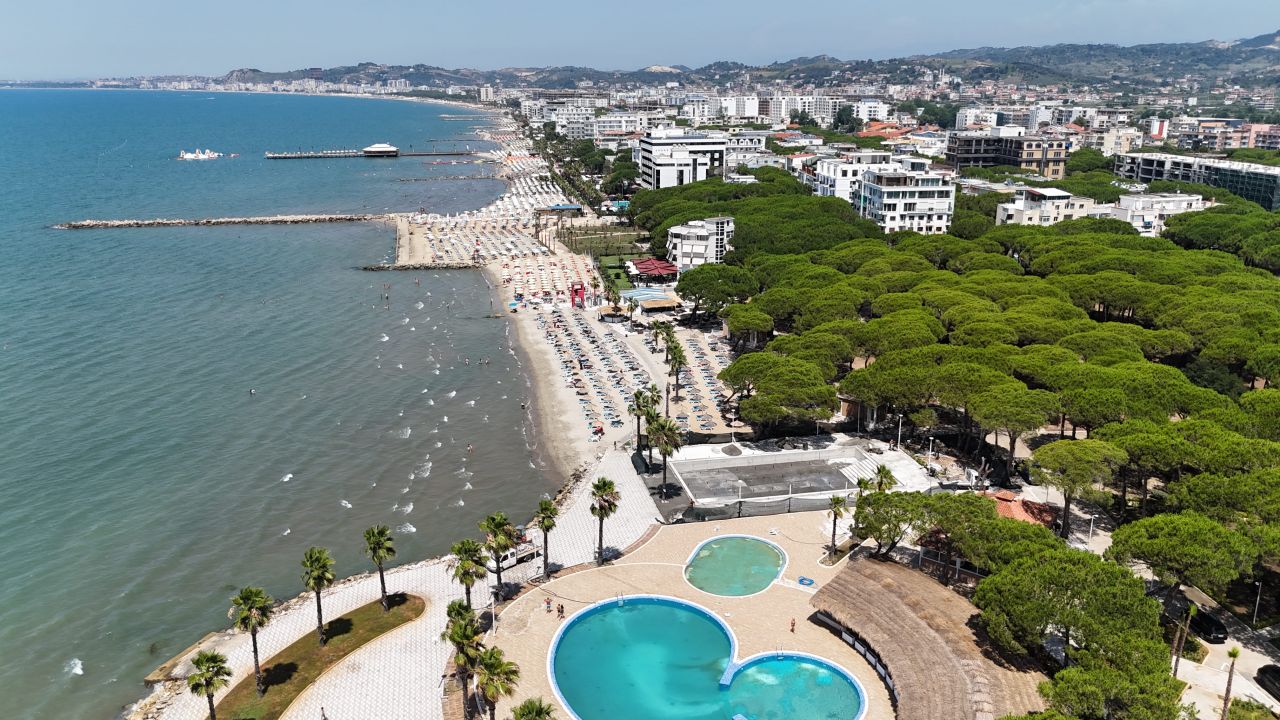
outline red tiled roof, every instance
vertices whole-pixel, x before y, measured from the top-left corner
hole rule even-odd
[[[648,275],[655,275],[660,276],[677,274],[678,268],[673,264],[667,261],[654,258],[647,258],[633,263],[638,273]]]

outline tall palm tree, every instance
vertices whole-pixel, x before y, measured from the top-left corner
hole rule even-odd
[[[670,418],[664,417],[658,419],[656,423],[649,428],[651,443],[656,444],[663,459],[663,470],[662,483],[664,487],[667,482],[668,460],[684,443],[684,434],[678,423]]]
[[[649,395],[646,389],[634,390],[631,404],[628,407],[628,413],[632,415],[636,418],[636,447],[638,451],[641,446],[641,421],[645,416],[650,406],[650,400]]]
[[[503,596],[502,567],[502,555],[516,546],[516,538],[514,525],[502,511],[490,515],[479,523],[479,527],[486,535],[485,547],[495,563],[495,571],[498,599],[501,600]]]
[[[323,590],[335,582],[334,561],[327,549],[313,546],[306,551],[302,563],[303,568],[302,581],[305,588],[315,593],[317,616],[317,631],[319,642],[322,646],[326,643],[321,596]]]
[[[454,661],[463,693],[464,715],[469,714],[468,689],[470,685],[469,680],[474,675],[479,664],[479,657],[484,647],[482,642],[484,634],[474,613],[469,607],[455,601],[450,603],[447,611],[449,620],[441,636],[441,640],[450,643],[454,650]]]
[[[513,696],[520,677],[520,668],[513,662],[506,660],[503,652],[500,648],[492,647],[481,651],[478,664],[477,687],[488,703],[490,720],[496,720],[496,704],[499,699]]]
[[[385,525],[376,525],[365,530],[364,537],[366,548],[366,552],[377,568],[379,576],[381,591],[381,601],[384,612],[389,611],[389,605],[385,581],[384,566],[387,561],[395,557],[396,553],[389,527]]]
[[[187,676],[187,685],[190,692],[196,695],[204,695],[207,699],[210,720],[216,720],[216,714],[214,702],[214,695],[228,685],[232,672],[227,665],[227,660],[225,656],[214,651],[200,651],[192,661],[195,672]]]
[[[550,531],[555,528],[559,510],[553,501],[546,499],[542,499],[533,518],[533,525],[543,532],[543,561],[544,567],[543,578],[544,582],[550,578],[550,561],[548,541]]]
[[[488,559],[481,544],[473,539],[468,538],[456,542],[451,548],[450,552],[453,556],[451,563],[453,579],[463,585],[466,598],[466,606],[471,607],[471,590],[473,585],[487,576],[486,564]]]
[[[603,548],[603,528],[605,519],[616,512],[620,499],[620,495],[613,481],[605,477],[599,477],[593,485],[591,494],[592,500],[590,510],[591,514],[598,518],[598,541],[597,564],[602,565],[604,561]]]
[[[554,707],[539,697],[530,699],[523,702],[513,710],[513,720],[555,720]]]
[[[1228,673],[1223,705],[1220,720],[1227,720],[1230,708],[1235,665],[1240,653],[1239,647],[1233,647],[1228,653],[1231,660],[1230,667]]]
[[[680,373],[684,368],[688,367],[688,359],[686,354],[682,345],[677,340],[670,348],[668,360],[674,378],[675,396],[677,402],[679,402],[680,380]]]
[[[862,499],[867,492],[871,491],[874,487],[874,483],[872,479],[868,478],[858,478],[855,483],[858,494],[854,506],[854,510],[861,506]],[[855,521],[852,527],[855,529],[855,535],[860,534],[860,527],[857,515],[855,511],[854,516]]]
[[[272,617],[274,600],[262,588],[249,586],[241,589],[237,595],[232,598],[232,605],[227,614],[239,630],[250,632],[251,639],[256,687],[259,698],[265,693],[265,687],[260,665],[257,636],[259,629],[267,625]]]
[[[648,456],[647,463],[651,466],[653,461],[652,457],[655,443],[654,438],[654,426],[663,417],[659,411],[656,402],[645,409],[645,421],[648,434],[647,444],[648,446]]]
[[[837,547],[836,543],[837,525],[839,519],[845,516],[848,509],[848,498],[844,496],[831,496],[829,499],[829,511],[832,517],[832,523],[830,551],[830,557],[834,557]]]
[[[885,492],[897,485],[897,480],[888,467],[883,464],[879,464],[876,468],[873,480],[877,492]]]

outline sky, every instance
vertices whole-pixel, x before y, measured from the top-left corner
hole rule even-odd
[[[972,47],[1086,43],[1188,42],[1249,37],[1280,29],[1280,3],[1275,0],[1231,0],[1229,12],[1206,12],[1204,0],[911,0],[812,0],[799,4],[759,0],[229,0],[196,3],[180,0],[9,0],[0,6],[0,80],[59,80],[168,74],[221,75],[237,67],[276,71],[371,62],[485,69],[515,66],[579,65],[609,70],[680,64],[696,67],[721,59],[757,64],[825,53],[844,59],[886,58]]]

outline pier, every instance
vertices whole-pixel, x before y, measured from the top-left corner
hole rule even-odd
[[[265,152],[265,159],[321,159],[354,158],[419,157],[459,157],[480,155],[479,151],[464,150],[442,151],[400,151],[395,155],[381,155],[369,154],[361,150],[345,149],[331,150],[284,152]]]
[[[394,216],[383,214],[310,214],[308,215],[286,215],[251,217],[235,217],[188,219],[129,219],[109,220],[91,219],[54,225],[54,229],[82,230],[87,229],[116,229],[133,228],[250,225],[283,225],[360,222],[382,220],[387,220]]]

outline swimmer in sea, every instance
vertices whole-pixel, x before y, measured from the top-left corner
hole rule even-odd
[[[249,389],[249,393],[252,397],[252,395],[256,395],[256,390],[252,388]]]
[[[468,454],[472,454],[474,450],[473,446],[470,444],[468,444],[467,449]]]

